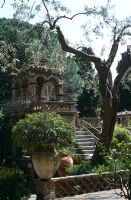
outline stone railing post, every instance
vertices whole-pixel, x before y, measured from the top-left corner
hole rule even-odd
[[[55,184],[50,180],[52,179],[47,180],[39,178],[36,180],[36,194],[37,196],[36,200],[55,200]]]

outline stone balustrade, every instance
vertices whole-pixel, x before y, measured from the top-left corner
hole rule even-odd
[[[49,101],[47,102],[37,102],[32,104],[32,110],[35,111],[47,110],[48,111],[64,112],[76,112],[76,108],[74,102],[65,102],[53,101]]]
[[[68,102],[52,101],[43,101],[33,102],[29,99],[18,99],[14,101],[8,101],[4,103],[1,104],[1,106],[3,113],[12,112],[14,112],[29,109],[29,108],[33,111],[48,111],[65,112],[76,112],[76,107],[74,102]]]
[[[21,99],[23,98],[15,100],[8,101],[1,103],[1,109],[3,113],[7,113],[16,112],[27,109],[29,108],[31,104],[31,100],[29,99],[23,99],[25,98]]]
[[[51,186],[51,194],[53,194],[53,197],[55,192],[55,197],[50,199],[60,198],[68,196],[78,195],[81,194],[94,192],[98,191],[114,189],[115,188],[119,188],[119,186],[117,183],[113,183],[109,182],[108,183],[109,173],[105,173],[101,175],[95,173],[93,174],[86,174],[82,175],[70,176],[63,177],[53,178],[49,181],[49,180],[45,182],[45,180],[43,183],[43,179],[38,179],[36,182],[36,192],[40,193],[43,189],[45,190],[45,183],[47,188],[48,188],[47,186],[49,183],[49,189]],[[44,198],[40,198],[41,200],[46,199]],[[46,192],[48,193],[50,192],[48,191]],[[43,191],[45,192],[47,191]]]
[[[19,98],[21,99],[13,100],[1,104],[1,109],[3,113],[9,116],[12,116],[12,113],[14,117],[18,115],[20,116],[27,113],[38,112],[49,111],[56,112],[62,115],[70,125],[73,130],[75,130],[75,126],[76,118],[78,117],[77,112],[77,110],[75,102],[71,102],[55,101],[33,101],[29,99]]]

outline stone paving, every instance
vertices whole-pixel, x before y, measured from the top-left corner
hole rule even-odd
[[[71,197],[58,198],[57,200],[125,200],[124,198],[120,197],[116,194],[114,190],[109,190],[111,191],[103,191],[99,192],[91,193],[80,195],[78,195]]]
[[[125,200],[125,198],[121,197],[120,197],[115,193],[115,190],[110,190],[108,191],[104,191],[92,193],[85,194],[73,196],[72,198],[71,196],[69,197],[58,198],[55,200]],[[36,198],[36,196],[34,195],[32,195],[29,200],[35,200]],[[116,190],[118,193],[119,191],[120,190]]]

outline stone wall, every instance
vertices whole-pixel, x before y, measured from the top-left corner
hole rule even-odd
[[[68,196],[78,195],[81,194],[107,190],[118,188],[119,188],[119,186],[118,184],[114,182],[112,183],[109,181],[108,180],[110,175],[108,174],[110,173],[105,173],[101,175],[94,173],[95,174],[90,174],[73,176],[61,177],[57,178],[53,178],[49,181],[50,180],[45,181],[42,179],[37,179],[36,183],[37,187],[37,192],[40,193],[47,188],[48,188],[48,186],[47,185],[49,184],[49,188],[51,188],[51,189],[50,193],[53,194],[53,198],[52,199],[65,197]],[[49,193],[48,189],[47,189],[47,193]],[[45,188],[45,184],[47,184],[46,187]],[[45,198],[41,198],[42,200]],[[45,190],[44,192],[46,192]]]

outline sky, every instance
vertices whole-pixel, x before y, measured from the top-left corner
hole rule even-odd
[[[88,47],[91,44],[84,38],[83,34],[83,30],[81,29],[81,25],[84,24],[85,20],[86,20],[84,16],[82,15],[80,16],[73,19],[75,20],[68,20],[64,19],[59,22],[60,27],[66,38],[72,46],[78,44],[81,46],[83,45]],[[100,5],[98,4],[103,5],[107,1],[103,0],[60,0],[71,9],[72,14],[79,12],[82,12],[84,8],[86,5],[94,7],[95,6]],[[115,6],[114,10],[114,14],[120,19],[122,19],[126,17],[131,15],[131,8],[130,10],[131,1],[129,0],[112,0],[112,2]],[[95,40],[94,44],[92,41],[92,46],[97,56],[100,56],[100,50],[103,44],[105,45],[107,51],[105,51],[105,57],[108,56],[109,44],[110,43],[107,38],[106,39],[96,40]],[[3,7],[4,8],[0,8],[0,18],[4,17],[8,18],[12,18],[13,14],[13,10],[11,6],[10,7],[11,0],[6,0],[6,2]],[[113,79],[116,75],[116,71],[115,69],[119,60],[121,59],[121,53],[127,50],[127,45],[131,45],[131,40],[128,40],[128,42],[126,45],[120,46],[118,53],[112,67],[113,77]],[[33,23],[38,22],[42,20],[42,13],[40,13],[33,21]],[[3,0],[0,0],[1,5]],[[33,0],[29,1],[33,2]],[[37,0],[38,3],[39,0]]]

